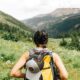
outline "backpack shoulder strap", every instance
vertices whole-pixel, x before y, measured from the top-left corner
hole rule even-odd
[[[29,50],[29,56],[33,55],[34,53],[35,55],[34,49],[35,48]]]

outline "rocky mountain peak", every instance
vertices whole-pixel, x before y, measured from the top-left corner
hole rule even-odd
[[[57,9],[49,14],[49,15],[54,16],[54,15],[58,17],[61,16],[65,15],[74,14],[80,13],[80,8],[59,8]]]

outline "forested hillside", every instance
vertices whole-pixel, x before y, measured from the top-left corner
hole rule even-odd
[[[24,24],[18,20],[7,14],[1,11],[0,12],[0,37],[8,40],[12,40],[16,41],[21,40],[24,38],[26,38],[26,39],[32,36],[31,35],[32,30],[30,29]]]

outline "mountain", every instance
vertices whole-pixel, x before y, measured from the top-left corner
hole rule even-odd
[[[22,21],[25,22],[23,23],[30,25],[30,26],[33,30],[44,29],[48,31],[50,36],[54,37],[58,37],[57,36],[62,34],[59,33],[65,33],[71,31],[73,29],[74,29],[75,26],[80,24],[80,9],[78,8],[59,8],[54,11],[48,14],[40,15],[30,19]]]
[[[68,15],[73,14],[71,15],[78,13],[80,13],[80,8],[59,8],[57,9],[49,14],[49,15],[57,17]]]
[[[15,39],[13,38],[19,39],[23,37],[27,37],[27,34],[31,34],[31,32],[32,30],[28,28],[30,27],[28,27],[24,24],[18,20],[11,16],[1,11],[0,12],[0,37],[3,38],[7,39],[8,38],[13,39],[11,38]],[[11,36],[11,37],[10,38],[10,36]]]

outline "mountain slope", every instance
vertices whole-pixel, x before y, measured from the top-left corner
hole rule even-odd
[[[69,17],[66,19],[57,23],[49,25],[51,26],[45,29],[49,32],[50,36],[54,37],[58,37],[62,36],[63,33],[65,33],[65,34],[70,32],[71,31],[79,31],[80,33],[80,15],[79,14]]]
[[[48,14],[44,14],[43,16],[43,14],[38,16],[36,16],[32,18],[27,20],[23,20],[24,23],[27,24],[31,25],[33,27],[38,27],[38,25],[40,25],[41,23],[41,25],[45,23],[46,22],[55,22],[60,19],[61,16],[61,18],[72,15],[79,13],[80,13],[80,9],[78,8],[59,8],[54,11]]]
[[[19,28],[20,28],[30,31],[32,29],[30,29],[24,24],[20,21],[9,15],[1,11],[0,12],[0,23],[2,23],[6,24],[11,25],[11,24]]]
[[[80,9],[78,8],[60,8],[48,14],[37,16],[33,18],[26,21],[25,19],[24,21],[25,25],[26,23],[32,26],[31,28],[36,29],[44,29],[48,31],[50,36],[55,37],[59,36],[60,35],[62,34],[60,33],[65,33],[71,31],[73,29],[74,29],[75,26],[80,24],[80,14],[79,16],[80,12]]]
[[[0,36],[3,37],[6,35],[7,36],[9,37],[10,35],[12,36],[11,39],[13,36],[20,39],[22,37],[27,37],[27,34],[31,34],[31,29],[30,29],[24,24],[11,16],[1,11],[0,12]],[[9,35],[9,36],[8,36],[8,35]]]

